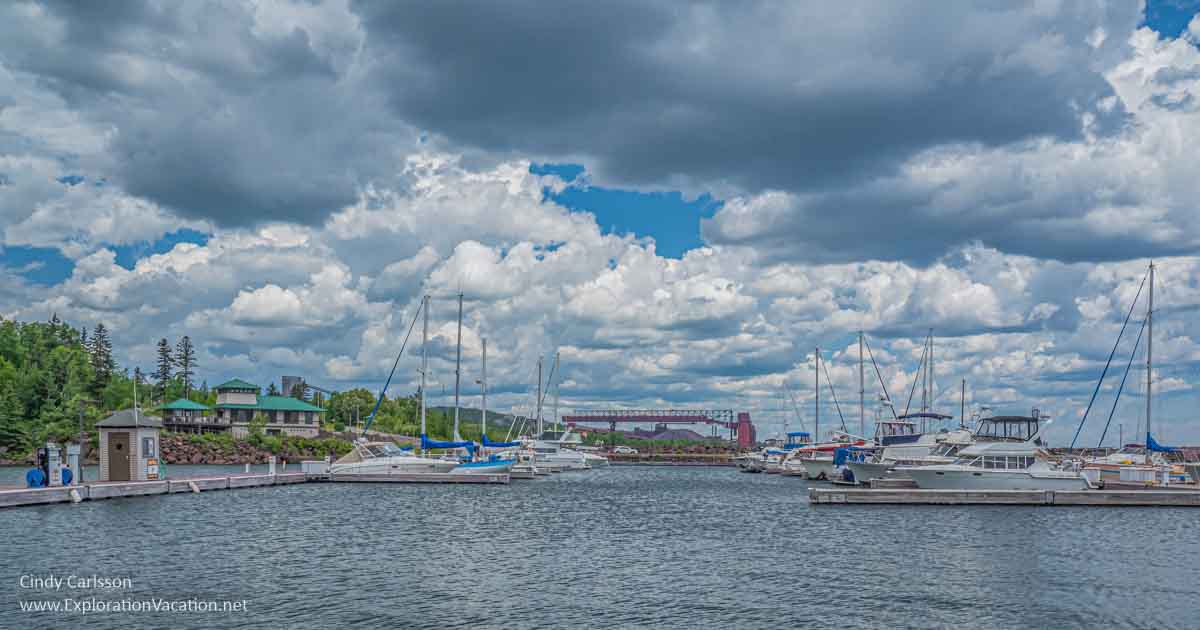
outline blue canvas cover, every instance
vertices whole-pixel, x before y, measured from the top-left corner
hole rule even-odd
[[[520,446],[520,442],[494,442],[489,439],[485,433],[482,438],[482,445],[486,447],[503,448],[510,448]]]
[[[1148,450],[1156,452],[1171,453],[1178,452],[1179,448],[1161,445],[1156,442],[1150,433],[1147,433],[1147,440],[1146,442]]]
[[[476,447],[475,443],[471,441],[437,441],[429,439],[428,436],[423,434],[421,437],[421,446],[422,450],[437,449],[445,449],[464,448],[473,453]]]

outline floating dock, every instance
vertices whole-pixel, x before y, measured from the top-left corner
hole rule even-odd
[[[67,486],[32,488],[18,488],[0,489],[0,508],[53,503],[78,503],[84,501],[126,497],[220,490],[304,483],[310,479],[303,472],[270,474],[234,474],[221,476],[187,477],[155,481],[95,482]]]
[[[858,504],[871,505],[1013,505],[1062,506],[1153,507],[1200,507],[1200,491],[1191,489],[1183,490],[1092,490],[1070,491],[974,490],[925,490],[910,488],[864,489],[822,488],[814,487],[809,489],[809,502],[815,505],[843,505]]]

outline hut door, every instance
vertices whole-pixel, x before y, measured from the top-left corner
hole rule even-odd
[[[130,434],[126,432],[111,432],[108,437],[109,481],[130,481]]]

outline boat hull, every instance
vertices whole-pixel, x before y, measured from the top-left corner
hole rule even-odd
[[[838,478],[839,472],[839,467],[835,466],[832,459],[810,459],[802,461],[808,479],[821,480],[832,480]]]
[[[884,479],[905,478],[905,476],[899,473],[894,470],[894,464],[890,462],[847,462],[846,468],[850,470],[853,475],[855,482],[861,485],[866,485],[870,479]]]
[[[506,473],[511,471],[515,463],[513,460],[499,460],[495,461],[472,462],[459,465],[450,471],[451,474],[489,474]]]
[[[901,467],[896,470],[913,479],[917,486],[922,489],[1003,490],[1089,490],[1087,482],[1080,474],[1067,472],[1045,472],[1033,473],[1017,470],[980,470],[976,468],[956,469],[940,466],[929,466],[925,467]]]
[[[331,465],[330,474],[362,474],[375,475],[398,474],[427,473],[441,473],[452,472],[460,463],[451,460],[417,457],[394,457],[373,459],[365,461]]]

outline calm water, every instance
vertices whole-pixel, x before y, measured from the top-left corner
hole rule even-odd
[[[776,628],[785,627],[1198,627],[1200,621],[1199,512],[1176,509],[872,506],[809,507],[804,481],[776,476],[740,474],[731,469],[621,467],[490,487],[323,484],[115,500],[0,510],[0,531],[9,534],[0,549],[0,627],[182,627],[513,627]],[[86,616],[20,613],[19,601],[57,597],[53,592],[18,589],[20,574],[129,576],[132,590],[69,593],[72,597],[248,600],[246,613],[99,613]]]

